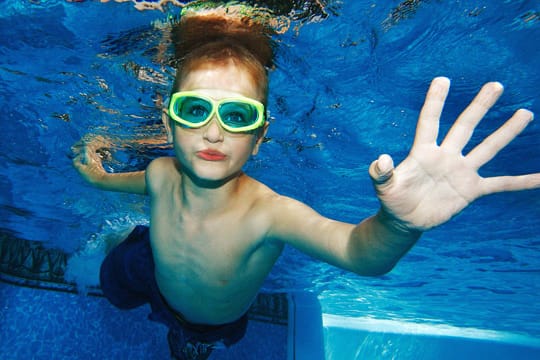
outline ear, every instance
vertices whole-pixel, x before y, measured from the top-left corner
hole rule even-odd
[[[257,136],[254,148],[253,147],[252,154],[253,156],[257,155],[260,146],[263,142],[268,130],[269,124],[269,123],[267,120],[260,131],[259,129]]]
[[[168,143],[173,143],[173,134],[172,130],[173,128],[171,124],[171,120],[168,114],[168,109],[164,108],[163,107],[161,116],[162,122],[166,130],[167,134],[167,139]]]

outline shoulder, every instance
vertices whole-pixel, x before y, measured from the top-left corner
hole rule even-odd
[[[281,201],[282,196],[277,193],[266,185],[246,175],[245,175],[240,185],[242,190],[239,194],[239,199],[246,205],[250,215],[256,215],[262,219],[264,219],[268,225],[272,222],[274,210],[274,206]]]
[[[255,194],[255,200],[257,204],[267,209],[268,213],[279,213],[287,208],[299,206],[304,207],[308,207],[304,203],[287,196],[282,195],[276,192],[266,185],[256,180],[251,179],[252,183],[251,188],[248,190],[253,194]]]
[[[256,194],[253,203],[254,212],[263,216],[266,220],[268,228],[268,235],[273,238],[281,238],[286,234],[302,227],[305,222],[313,218],[320,219],[320,215],[314,211],[311,207],[302,202],[290,197],[282,195],[274,191],[262,183],[256,182],[256,186],[252,193]]]
[[[243,189],[245,193],[252,197],[254,207],[262,208],[268,210],[271,208],[269,205],[277,201],[283,197],[266,185],[250,177],[247,177],[247,181],[244,181]]]
[[[160,157],[151,161],[147,168],[147,170],[152,171],[160,171],[171,168],[172,167],[176,167],[177,162],[175,158],[173,157]]]
[[[336,221],[320,214],[310,206],[300,201],[290,197],[281,195],[270,190],[263,196],[258,198],[259,207],[263,212],[267,221],[267,237],[284,243],[288,243],[299,248],[309,252],[308,249],[318,243],[324,243],[334,235],[338,237],[342,235],[345,236],[351,231],[351,224]]]
[[[301,202],[290,197],[279,194],[266,185],[254,179],[250,178],[251,185],[250,183],[248,190],[253,196],[255,206],[264,208],[268,214],[278,214],[287,208],[299,206],[308,206]]]
[[[175,178],[179,176],[178,163],[174,157],[162,157],[154,160],[147,166],[146,173],[146,179],[147,187],[150,193],[154,193],[156,189],[162,188],[165,182]]]

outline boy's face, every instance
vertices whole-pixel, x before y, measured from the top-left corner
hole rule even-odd
[[[190,128],[182,127],[172,120],[168,121],[168,129],[172,137],[177,158],[184,168],[200,179],[208,181],[218,181],[227,179],[238,174],[249,157],[256,154],[266,132],[268,122],[264,126],[262,132],[252,133],[231,133],[222,128],[215,116],[209,123],[199,128]],[[222,65],[210,64],[203,64],[185,75],[178,91],[194,91],[216,100],[238,96],[245,96],[262,102],[264,94],[260,94],[258,87],[253,78],[241,65],[227,64]]]

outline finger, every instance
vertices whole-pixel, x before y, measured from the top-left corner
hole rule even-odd
[[[72,160],[72,165],[78,169],[86,165],[85,158],[83,154],[77,154]]]
[[[389,155],[383,154],[376,160],[372,162],[369,168],[369,174],[373,181],[376,185],[380,185],[386,183],[392,177],[394,168],[393,160]]]
[[[518,176],[506,176],[487,178],[483,179],[482,183],[483,195],[499,192],[510,191],[526,190],[540,188],[540,173],[533,173],[535,174],[530,174]]]
[[[86,146],[84,142],[81,140],[79,140],[71,146],[71,151],[76,154],[80,152],[80,150]]]
[[[487,112],[495,103],[501,95],[503,91],[503,85],[497,82],[491,82],[484,85],[480,91],[467,108],[463,111],[449,131],[447,135],[441,144],[441,148],[445,148],[452,152],[461,153],[461,152],[470,139],[477,125]]]
[[[438,77],[433,80],[427,93],[425,101],[420,114],[417,126],[414,144],[413,146],[423,144],[436,144],[439,127],[439,121],[450,86],[450,79],[443,77]]]
[[[466,157],[467,161],[475,168],[478,169],[493,158],[496,154],[513,140],[518,134],[522,132],[525,128],[533,119],[533,113],[524,109],[520,109],[501,127],[473,149]]]

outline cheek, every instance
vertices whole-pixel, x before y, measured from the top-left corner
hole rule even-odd
[[[182,154],[180,153],[187,153],[193,147],[195,135],[184,129],[177,128],[173,132],[173,145],[177,156]]]
[[[256,142],[256,137],[251,137],[248,139],[242,139],[242,141],[234,141],[231,145],[231,149],[233,153],[235,153],[239,162],[244,162],[248,160],[251,156]]]
[[[173,133],[173,138],[176,144],[181,145],[188,144],[192,142],[193,142],[196,137],[200,137],[201,135],[197,133],[201,129],[194,129],[184,128],[178,125],[176,125],[173,130],[172,135]]]

